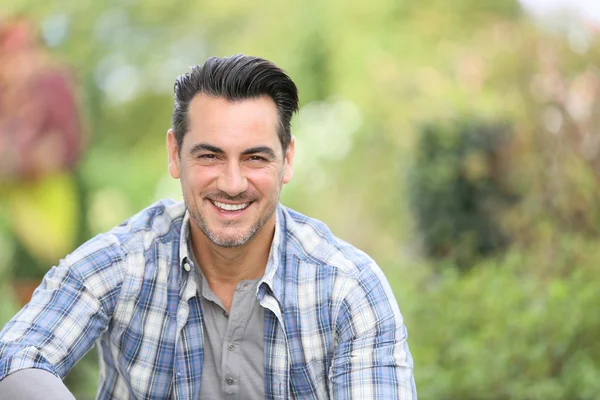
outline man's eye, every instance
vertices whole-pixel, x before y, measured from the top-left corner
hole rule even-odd
[[[259,156],[253,155],[255,156],[250,156],[249,159],[251,161],[258,161],[262,162],[267,161],[264,157],[260,156]]]
[[[209,160],[217,159],[215,158],[217,157],[213,154],[204,154],[199,156],[200,159]]]

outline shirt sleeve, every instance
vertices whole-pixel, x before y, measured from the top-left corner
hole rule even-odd
[[[9,375],[0,381],[0,399],[44,400],[75,400],[75,398],[63,383],[61,379],[54,375],[44,370],[36,369],[24,369]]]
[[[6,324],[0,333],[0,380],[19,370],[32,368],[45,370],[61,378],[65,377],[68,372],[75,364],[93,345],[95,341],[108,326],[121,283],[119,246],[104,237],[96,237],[79,248],[50,270],[34,293],[30,302]]]
[[[387,280],[377,265],[366,269],[357,277],[348,279],[342,294],[341,306],[336,319],[336,339],[333,357],[329,375],[329,390],[332,399],[361,399],[412,400],[417,399],[416,389],[413,373],[413,362],[407,343],[407,331],[397,303]]]

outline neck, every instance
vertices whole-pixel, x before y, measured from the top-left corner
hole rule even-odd
[[[265,271],[275,228],[275,214],[256,235],[243,245],[230,248],[221,247],[215,244],[190,220],[190,230],[194,254],[204,275],[211,287],[222,285],[235,287],[241,280],[253,280],[262,277]]]

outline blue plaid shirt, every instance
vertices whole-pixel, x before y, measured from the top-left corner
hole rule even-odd
[[[62,378],[96,342],[102,363],[98,399],[199,399],[203,360],[203,318],[193,269],[187,270],[189,218],[183,204],[164,200],[146,209],[111,231],[91,239],[50,270],[28,304],[0,331],[0,380],[12,372],[28,368],[44,369]],[[324,224],[279,205],[276,227],[266,270],[255,294],[265,310],[265,391],[267,399],[416,399],[412,361],[406,340],[407,334],[398,306],[388,283],[379,267],[364,253],[334,237]]]

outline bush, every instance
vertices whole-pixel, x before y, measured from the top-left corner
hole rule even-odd
[[[596,339],[600,328],[600,315],[597,310],[600,299],[600,291],[591,283],[600,280],[600,251],[595,241],[574,237],[566,237],[551,246],[535,248],[528,253],[510,252],[503,257],[489,260],[462,274],[454,268],[445,268],[439,272],[420,268],[414,272],[411,280],[404,277],[394,285],[409,329],[409,342],[415,361],[415,374],[420,399],[510,399],[519,400],[542,399],[595,399],[600,391],[600,342]]]
[[[506,124],[481,122],[469,119],[465,119],[441,124],[430,124],[422,128],[416,152],[415,164],[409,175],[408,184],[409,201],[423,245],[425,254],[436,259],[449,257],[455,260],[460,267],[467,267],[480,256],[485,256],[505,247],[508,241],[498,222],[498,214],[514,197],[502,182],[502,160],[499,153],[506,141],[508,129]]]

